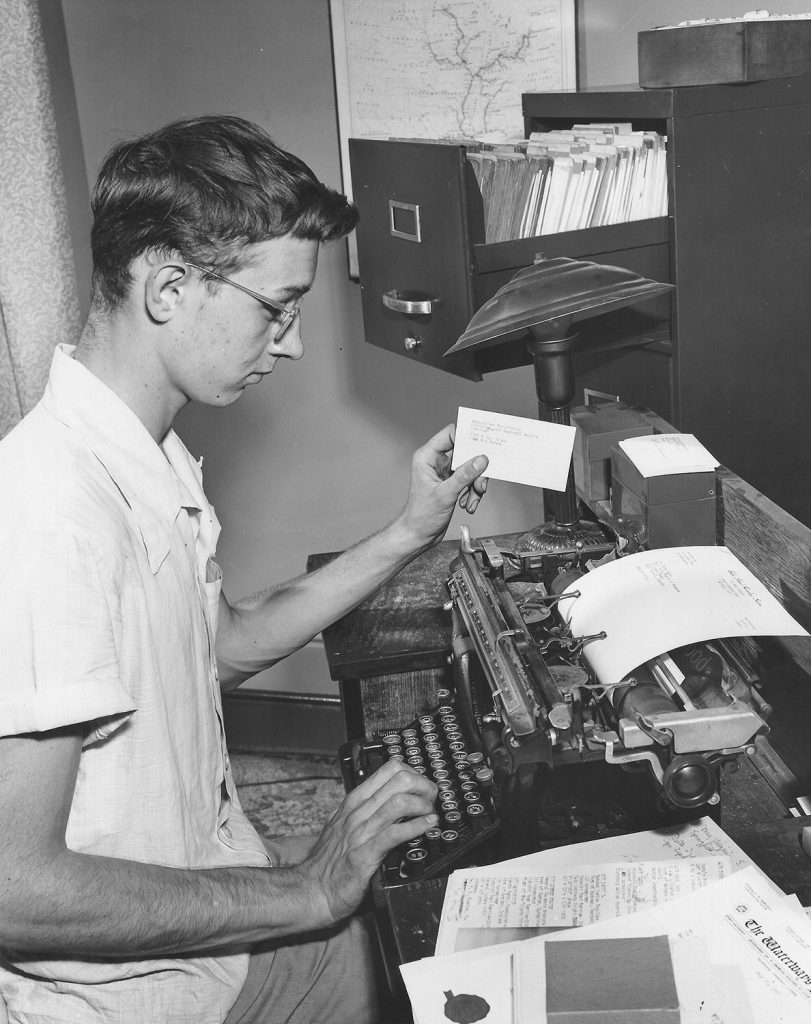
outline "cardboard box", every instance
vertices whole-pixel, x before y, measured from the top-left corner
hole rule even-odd
[[[811,75],[811,19],[718,22],[638,32],[639,85],[644,88],[651,88],[751,82],[768,79]]]
[[[577,431],[573,455],[574,474],[576,489],[590,508],[597,500],[606,501],[610,498],[611,473],[611,448],[621,440],[631,437],[653,434],[653,426],[641,423],[638,412],[634,409],[609,403],[600,404],[576,407],[571,410],[570,419]]]
[[[611,451],[612,495],[611,509],[613,517],[633,523],[640,538],[650,548],[690,545],[714,545],[716,541],[716,482],[715,471],[672,474],[645,478],[621,448],[615,447]]]

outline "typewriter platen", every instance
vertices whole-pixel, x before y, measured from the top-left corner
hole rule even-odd
[[[469,729],[480,734],[500,795],[506,849],[513,855],[554,843],[671,823],[713,812],[720,802],[721,772],[766,729],[767,706],[758,693],[756,675],[741,641],[720,640],[674,651],[638,667],[624,679],[605,684],[594,677],[583,651],[601,636],[572,636],[559,604],[577,597],[563,591],[603,557],[616,557],[610,546],[592,553],[571,552],[551,559],[532,552],[504,550],[491,538],[474,541],[464,532],[459,554],[451,563],[448,583],[453,624],[453,657],[457,703]]]

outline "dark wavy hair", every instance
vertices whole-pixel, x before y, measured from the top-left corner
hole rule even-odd
[[[245,246],[289,234],[303,239],[327,242],[348,234],[358,221],[357,209],[343,195],[320,182],[304,162],[278,147],[261,127],[236,116],[209,115],[175,122],[140,138],[116,145],[106,157],[95,185],[92,201],[93,300],[113,309],[124,299],[131,283],[130,264],[145,251],[175,252],[223,274],[242,267]]]

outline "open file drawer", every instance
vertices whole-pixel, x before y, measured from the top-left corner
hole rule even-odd
[[[481,219],[481,200],[478,211],[469,209],[465,175],[471,175],[464,146],[353,139],[349,142],[354,199],[362,215],[357,230],[359,267],[366,341],[423,363],[480,380],[472,355],[442,359],[474,313],[471,277],[471,226]],[[475,181],[470,194],[475,196]]]

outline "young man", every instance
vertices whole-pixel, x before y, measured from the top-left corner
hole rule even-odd
[[[319,245],[353,229],[355,210],[253,125],[232,117],[207,117],[178,123],[113,150],[102,168],[93,197],[94,294],[89,321],[76,349],[57,350],[43,401],[0,445],[0,551],[6,579],[0,599],[0,824],[0,988],[10,1021],[69,1022],[337,1022],[375,1020],[372,977],[357,922],[346,923],[387,851],[433,825],[433,784],[403,766],[389,765],[347,797],[315,841],[283,840],[267,851],[241,812],[225,747],[219,694],[296,650],[443,535],[456,502],[473,512],[484,491],[482,458],[450,471],[453,428],[441,431],[414,455],[407,505],[393,522],[319,571],[239,602],[226,600],[214,556],[219,525],[202,489],[200,470],[171,428],[177,413],[190,400],[225,406],[272,372],[278,360],[302,357],[299,306],[315,275]]]

